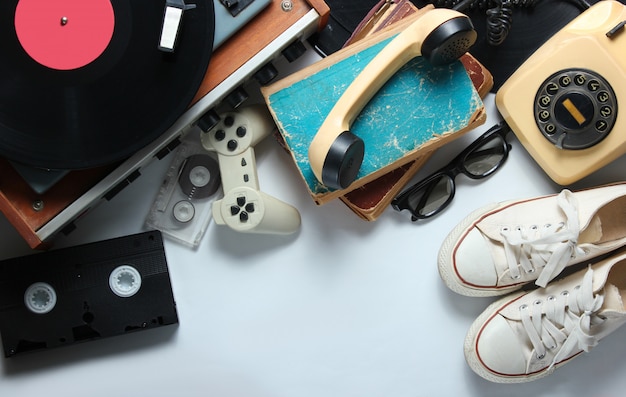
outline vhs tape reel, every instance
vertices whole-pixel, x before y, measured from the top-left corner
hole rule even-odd
[[[200,130],[193,129],[183,138],[167,171],[160,189],[146,218],[146,226],[151,229],[160,230],[164,235],[193,248],[198,246],[212,218],[212,205],[214,201],[222,196],[221,181],[219,166],[216,155],[203,148],[200,139]]]
[[[0,262],[0,329],[5,357],[11,357],[22,353],[41,350],[179,323],[160,231],[151,231],[134,235],[11,259]]]

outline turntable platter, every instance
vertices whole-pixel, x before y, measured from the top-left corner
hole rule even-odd
[[[158,49],[164,25],[165,0],[91,0],[87,3],[82,0],[2,0],[0,4],[0,39],[3,43],[3,53],[0,59],[0,156],[26,165],[50,169],[81,169],[110,164],[124,159],[154,140],[171,126],[189,106],[206,73],[212,51],[215,20],[212,0],[194,0],[195,7],[184,9],[174,51],[168,52]]]

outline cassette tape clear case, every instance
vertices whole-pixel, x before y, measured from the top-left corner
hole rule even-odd
[[[165,236],[193,248],[198,246],[212,218],[212,203],[223,196],[221,185],[219,166],[216,155],[203,148],[200,139],[200,131],[194,127],[182,138],[182,142],[174,153],[174,157],[154,202],[146,219],[146,224],[148,228],[160,230]]]

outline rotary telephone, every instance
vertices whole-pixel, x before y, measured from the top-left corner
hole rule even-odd
[[[626,152],[626,116],[618,114],[618,106],[626,100],[626,5],[614,0],[603,0],[587,9],[558,32],[529,57],[502,86],[496,94],[496,107],[525,148],[552,180],[561,185],[571,184],[601,168]]]

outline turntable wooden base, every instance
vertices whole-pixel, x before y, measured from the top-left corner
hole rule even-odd
[[[103,167],[80,171],[74,171],[42,195],[35,193],[16,171],[7,160],[0,158],[0,209],[11,223],[32,248],[47,248],[36,234],[37,230],[47,223],[72,202],[91,187],[98,181],[115,168],[114,166]]]

